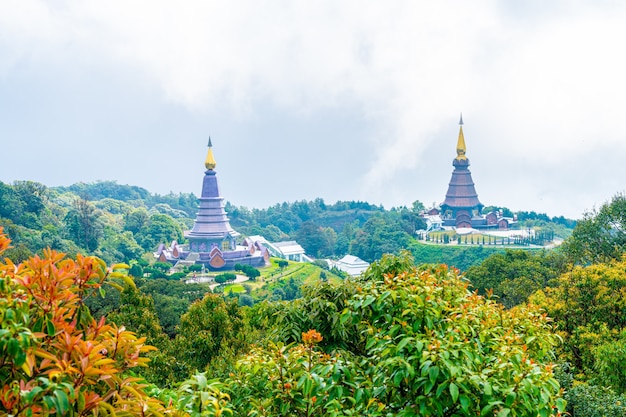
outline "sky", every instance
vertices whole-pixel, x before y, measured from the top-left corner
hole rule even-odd
[[[32,180],[51,186],[110,180],[143,187],[154,193],[200,192],[208,139],[212,140],[222,195],[234,205],[261,208],[287,201],[322,198],[329,204],[339,200],[359,200],[390,207],[409,206],[417,199],[429,207],[444,200],[456,151],[459,115],[463,114],[465,139],[476,189],[483,204],[578,218],[624,190],[626,182],[626,60],[623,44],[626,34],[626,2],[602,0],[454,1],[280,0],[174,1],[156,0],[7,0],[0,3],[0,181]]]

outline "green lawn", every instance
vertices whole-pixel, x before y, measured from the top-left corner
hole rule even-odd
[[[230,284],[224,287],[224,294],[233,293],[241,293],[245,292],[245,289],[242,284]]]

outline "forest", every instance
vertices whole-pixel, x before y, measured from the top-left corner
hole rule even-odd
[[[32,181],[18,181],[12,184],[0,183],[0,223],[14,243],[8,255],[18,262],[48,247],[72,255],[79,253],[96,255],[108,263],[124,262],[129,263],[153,252],[160,243],[183,240],[183,231],[192,228],[197,206],[197,197],[192,194],[155,195],[140,187],[119,184],[110,181],[51,188]],[[403,249],[409,249],[418,261],[424,263],[446,263],[464,269],[488,257],[493,251],[489,247],[433,249],[417,243],[414,231],[426,227],[419,214],[425,208],[421,202],[415,201],[411,207],[394,207],[389,209],[365,202],[343,201],[328,205],[320,198],[312,201],[285,202],[263,209],[239,207],[227,202],[225,208],[232,226],[244,236],[261,235],[270,241],[297,240],[312,258],[339,258],[348,253],[370,262],[378,259],[385,253],[398,253]],[[568,237],[576,222],[562,217],[549,217],[545,214],[532,212],[512,212],[508,208],[489,206],[484,211],[499,209],[506,215],[516,214],[522,228],[534,228],[550,231],[560,238]]]
[[[158,243],[180,238],[193,219],[197,199],[192,195],[153,196],[144,189],[105,182],[52,189],[28,181],[0,185],[0,257],[0,410],[9,415],[347,416],[352,415],[393,416],[541,416],[569,414],[575,416],[622,416],[626,414],[626,331],[625,314],[626,196],[617,195],[576,222],[530,212],[517,214],[527,227],[543,227],[566,239],[558,249],[534,251],[512,249],[462,248],[466,252],[422,254],[411,232],[417,228],[419,205],[389,209],[360,202],[340,202],[328,206],[321,200],[280,204],[263,210],[226,206],[233,226],[243,233],[306,241],[307,251],[320,257],[337,257],[349,252],[373,263],[362,276],[351,278],[321,270],[281,279],[285,270],[273,261],[273,285],[264,295],[215,292],[203,284],[188,285],[170,277],[159,277],[150,253]]]

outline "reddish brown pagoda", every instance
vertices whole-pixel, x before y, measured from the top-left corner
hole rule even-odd
[[[466,149],[462,126],[463,120],[461,115],[460,123],[460,128],[457,145],[457,156],[453,161],[454,170],[449,185],[445,200],[441,205],[441,210],[443,217],[444,226],[455,226],[458,228],[470,228],[476,223],[483,223],[481,212],[484,206],[479,200],[469,168],[469,160],[465,155]]]

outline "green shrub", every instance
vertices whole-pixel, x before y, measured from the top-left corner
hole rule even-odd
[[[236,275],[233,273],[224,273],[217,275],[215,278],[215,282],[221,284],[222,284],[229,281],[233,281],[236,279]]]
[[[581,383],[574,386],[566,392],[565,398],[568,404],[568,410],[572,416],[593,417],[621,417],[626,416],[626,396],[617,394],[609,388]]]

